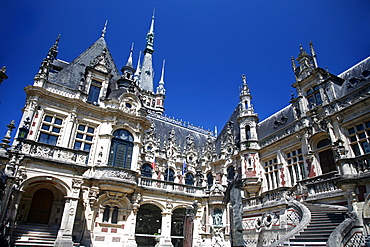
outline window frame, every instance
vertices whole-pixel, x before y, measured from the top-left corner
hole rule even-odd
[[[366,121],[361,121],[361,123],[359,123],[355,124],[350,127],[346,128],[348,136],[347,137],[352,150],[354,156],[359,156],[370,153],[370,120]]]
[[[264,166],[263,167],[267,185],[268,189],[269,190],[273,190],[278,188],[281,187],[280,174],[279,166],[278,162],[277,157],[273,157],[275,158],[271,158],[264,162],[263,161]]]
[[[310,109],[316,107],[314,106],[322,105],[323,103],[322,96],[320,91],[320,87],[317,85],[316,85],[306,91],[306,95],[308,104],[308,108]]]
[[[79,123],[77,126],[75,133],[75,135],[73,147],[74,150],[80,150],[90,152],[91,148],[92,148],[94,139],[95,137],[96,127],[86,123]],[[80,126],[84,126],[84,130],[82,130],[81,131]],[[89,129],[93,129],[93,133],[89,132]],[[80,143],[80,146],[78,147],[77,148],[76,143]],[[91,138],[91,140],[86,139],[88,138]],[[81,135],[82,137],[79,136]]]
[[[90,82],[89,90],[86,102],[93,104],[94,105],[99,105],[99,101],[102,87],[103,83],[103,82],[100,81],[95,79],[91,79],[91,84]]]
[[[111,141],[111,145],[109,155],[108,162],[108,166],[115,167],[117,167],[127,169],[131,169],[131,165],[133,153],[134,145],[134,138],[133,136],[128,130],[124,129],[118,129],[113,133],[113,137]],[[123,155],[123,160],[119,160],[121,155],[122,157]]]
[[[301,147],[294,149],[285,153],[286,157],[286,162],[289,174],[289,177],[291,182],[291,186],[293,186],[299,181],[308,177],[305,169],[303,152]]]
[[[39,135],[37,141],[44,144],[56,146],[57,145],[63,129],[64,119],[64,118],[58,115],[45,113],[41,122],[41,125],[39,129]],[[47,118],[49,119],[50,117],[50,122]],[[53,138],[52,140],[50,139]]]

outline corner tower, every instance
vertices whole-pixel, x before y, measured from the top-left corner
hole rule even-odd
[[[258,140],[257,135],[257,124],[259,120],[258,118],[258,114],[254,113],[253,105],[251,104],[252,96],[246,81],[246,76],[242,75],[243,84],[240,91],[239,111],[238,120],[237,118],[240,128],[240,139],[241,151],[253,149],[257,149],[257,144]]]
[[[257,131],[257,124],[259,120],[258,114],[254,113],[253,105],[251,104],[252,96],[246,81],[246,76],[242,75],[243,84],[240,91],[239,109],[239,113],[237,119],[239,125],[240,139],[240,146],[241,174],[242,178],[256,178],[259,165],[258,164],[258,151],[259,149]],[[259,189],[259,183],[257,184],[253,183],[252,190],[247,182],[246,184],[248,193],[253,194],[257,193],[254,189]]]

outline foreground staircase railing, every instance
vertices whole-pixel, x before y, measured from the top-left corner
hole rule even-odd
[[[279,240],[272,244],[271,247],[283,246],[281,244],[285,242],[303,230],[308,224],[311,220],[311,213],[309,209],[306,206],[299,202],[295,200],[291,200],[290,203],[292,203],[299,211],[300,209],[300,215],[302,215],[302,218],[298,225],[287,234],[284,236]]]
[[[304,203],[309,210],[311,214],[311,220],[303,230],[297,234],[285,241],[278,241],[281,243],[277,246],[312,246],[319,247],[330,246],[326,244],[332,233],[336,231],[337,227],[344,221],[344,216],[347,211],[347,208],[342,206],[338,206],[318,204]],[[338,245],[329,245],[333,247],[344,246],[340,244]]]

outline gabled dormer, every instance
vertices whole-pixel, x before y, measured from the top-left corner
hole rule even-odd
[[[296,119],[301,117],[306,112],[315,108],[328,104],[337,98],[337,93],[338,89],[343,83],[342,79],[330,73],[326,70],[318,67],[316,56],[312,42],[310,42],[310,55],[305,51],[301,45],[300,52],[296,60],[298,63],[298,67],[293,56],[291,59],[293,71],[295,75],[296,81],[292,86],[296,89],[297,97],[292,96],[292,103],[294,107],[295,117]]]

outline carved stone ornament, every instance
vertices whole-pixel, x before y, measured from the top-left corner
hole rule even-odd
[[[110,170],[99,170],[95,171],[95,173],[94,177],[97,178],[117,178],[129,180],[136,182],[136,178],[133,174],[123,170],[112,170],[108,169]]]
[[[216,181],[216,182],[210,189],[210,196],[221,196],[223,197],[226,190],[219,182],[220,181]]]
[[[105,49],[103,49],[102,53],[95,58],[90,64],[90,66],[97,70],[102,72],[105,73],[110,73],[111,71],[110,67],[110,63],[107,54],[107,50]]]

